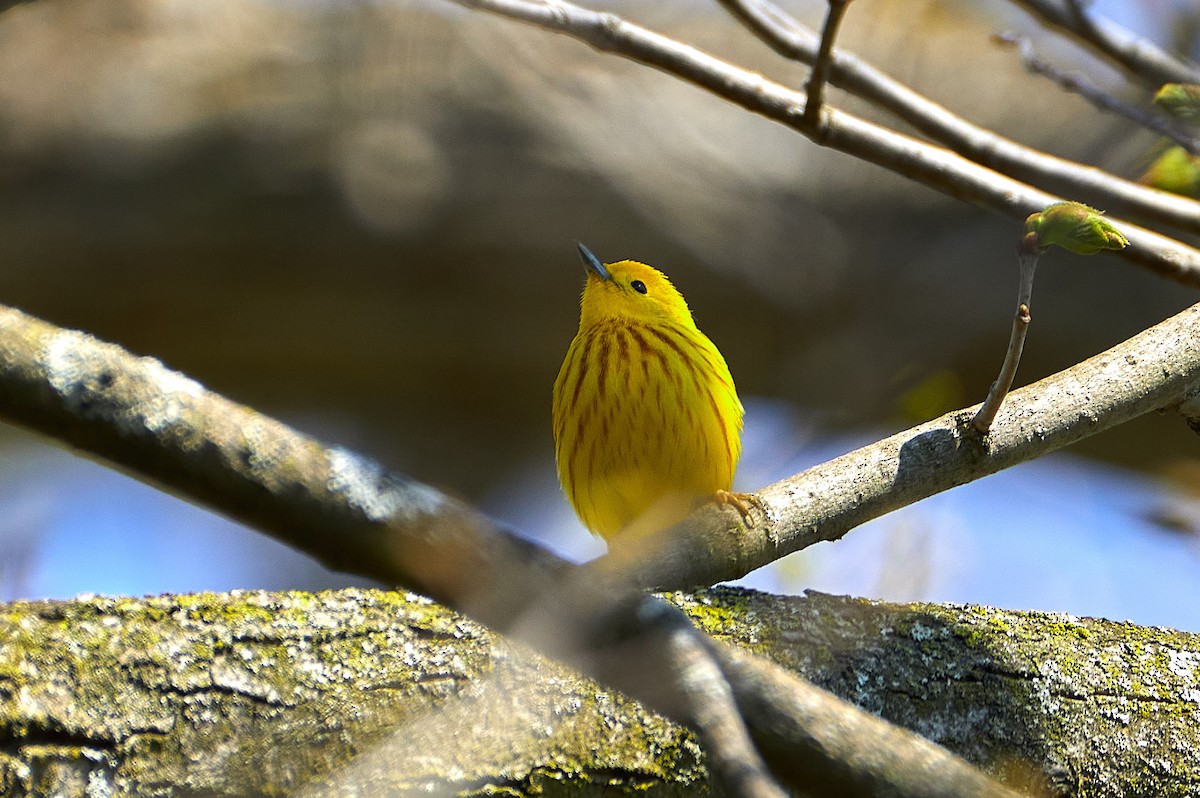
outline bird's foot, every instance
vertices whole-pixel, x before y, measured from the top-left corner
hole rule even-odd
[[[754,524],[750,511],[751,507],[756,508],[763,517],[767,517],[767,508],[762,499],[753,493],[740,493],[723,490],[718,490],[714,498],[717,504],[731,506],[739,512],[745,525],[751,528]]]

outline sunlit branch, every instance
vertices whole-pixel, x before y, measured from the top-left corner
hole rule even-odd
[[[671,589],[734,580],[783,556],[822,541],[835,540],[861,524],[922,499],[1049,453],[1146,413],[1175,408],[1200,390],[1200,304],[1195,306],[1086,361],[1008,394],[985,439],[969,428],[977,406],[956,411],[811,468],[756,491],[766,515],[746,529],[736,510],[710,503],[680,524],[656,535],[634,541],[614,541],[608,553],[589,567],[623,575],[633,583]]]
[[[807,100],[804,111],[807,123],[815,125],[823,102],[825,86],[827,80],[833,53],[833,45],[850,0],[827,0],[828,8],[820,42],[810,78],[806,86]]]
[[[980,434],[988,433],[1003,402],[1011,388],[1020,360],[1031,319],[1029,306],[1023,303],[1018,305],[1013,321],[1009,342],[999,375],[993,383],[983,404],[972,418],[971,427]]]

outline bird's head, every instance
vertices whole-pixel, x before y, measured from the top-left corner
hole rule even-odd
[[[628,259],[604,265],[585,245],[579,244],[579,251],[587,272],[587,281],[582,297],[581,327],[610,320],[621,320],[647,322],[671,322],[689,327],[695,327],[691,313],[683,297],[664,274],[649,265]]]

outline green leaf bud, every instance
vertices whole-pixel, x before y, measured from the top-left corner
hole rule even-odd
[[[1192,155],[1181,146],[1171,146],[1162,153],[1139,179],[1139,182],[1161,190],[1200,199],[1200,159]]]
[[[1127,239],[1097,210],[1077,202],[1062,202],[1051,205],[1041,212],[1030,215],[1025,222],[1026,235],[1023,241],[1025,246],[1032,244],[1042,251],[1051,246],[1058,246],[1077,254],[1091,255],[1103,250],[1120,250],[1128,245]]]

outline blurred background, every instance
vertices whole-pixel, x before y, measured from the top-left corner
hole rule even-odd
[[[585,241],[603,260],[644,259],[669,273],[729,362],[749,411],[739,488],[752,489],[940,413],[982,399],[1005,351],[1015,289],[1018,226],[813,143],[661,74],[554,35],[442,2],[272,2],[268,0],[34,0],[0,15],[0,301],[157,358],[221,393],[459,496],[577,560],[603,550],[578,524],[557,489],[549,422],[551,386],[576,325],[582,277],[574,242]],[[753,575],[746,582],[773,591],[822,590],[893,599],[992,603],[1200,629],[1200,441],[1176,416],[1145,417],[1071,449],[910,507]],[[357,583],[236,525],[12,428],[0,428],[0,600],[96,593],[323,587]],[[839,43],[974,121],[1052,152],[1136,178],[1154,155],[1156,139],[1023,72],[1014,54],[990,43],[993,32],[1027,33],[1042,55],[1142,104],[1116,74],[1000,0],[860,0],[851,6]],[[1196,302],[1198,294],[1108,255],[1085,259],[1053,252],[1040,267],[1021,385],[1076,363]],[[808,70],[777,58],[708,1],[596,3],[797,87]],[[1091,6],[1166,46],[1191,50],[1197,22],[1192,4],[1129,0]],[[784,6],[818,29],[825,6],[798,0]],[[834,90],[830,102],[875,116]]]

